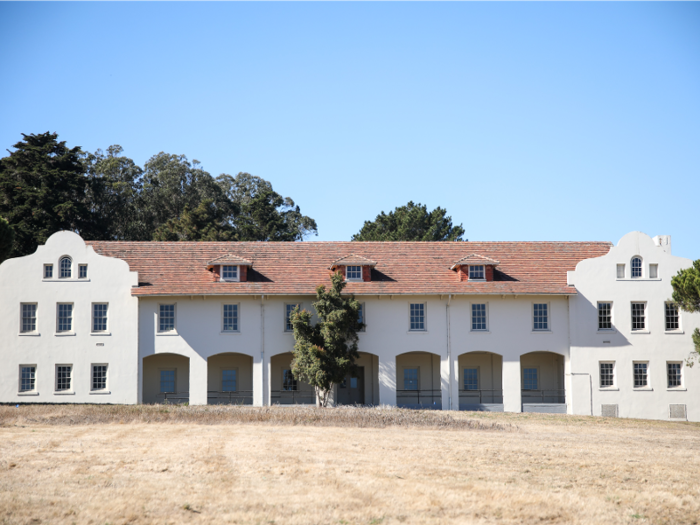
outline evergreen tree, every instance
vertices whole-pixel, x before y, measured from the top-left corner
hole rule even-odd
[[[700,312],[700,260],[696,260],[690,268],[681,270],[672,278],[671,282],[673,289],[672,299],[681,310],[691,313]],[[688,366],[692,367],[695,361],[700,360],[700,329],[696,328],[692,336],[694,347],[694,352],[687,361]]]
[[[191,212],[187,204],[180,217],[172,219],[157,229],[153,235],[153,241],[229,241],[233,239],[233,229],[228,223],[223,213],[214,204],[213,199],[205,199]]]
[[[0,217],[0,264],[9,257],[13,247],[14,239],[14,230],[4,218]]]
[[[305,310],[300,311],[297,307],[291,315],[295,341],[292,371],[295,378],[306,382],[315,388],[318,406],[326,407],[334,384],[340,384],[347,375],[356,373],[355,361],[359,357],[357,332],[365,326],[358,321],[360,305],[353,296],[345,297],[341,295],[346,283],[342,275],[338,272],[331,277],[332,286],[328,291],[323,285],[316,288],[316,300],[313,304],[318,316],[317,325],[311,325],[311,313]]]
[[[439,207],[428,213],[426,205],[415,204],[411,201],[405,206],[398,207],[388,214],[381,212],[374,221],[366,221],[360,231],[351,237],[351,241],[462,241],[465,232],[462,225],[453,226],[451,217],[446,215],[447,211]]]
[[[59,230],[71,230],[82,234],[90,231],[91,214],[85,203],[88,184],[84,166],[81,161],[82,152],[78,146],[70,149],[63,142],[59,142],[57,133],[23,135],[23,140],[14,145],[15,150],[0,160],[0,212],[15,230],[15,244],[10,256],[14,257],[33,253],[39,244],[43,244],[50,235]]]

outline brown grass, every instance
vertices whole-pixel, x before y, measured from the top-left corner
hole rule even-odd
[[[522,414],[449,414],[389,409],[309,409],[301,408],[21,406],[0,408],[0,523],[169,523],[328,524],[463,523],[698,524],[700,514],[700,425],[690,424]]]

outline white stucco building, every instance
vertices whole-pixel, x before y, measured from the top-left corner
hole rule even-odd
[[[670,278],[692,261],[671,256],[670,239],[631,232],[614,247],[609,243],[528,242],[458,243],[225,243],[87,242],[71,232],[58,232],[33,254],[0,264],[0,354],[3,364],[0,380],[0,402],[154,403],[163,402],[268,404],[314,403],[311,387],[293,379],[289,371],[294,341],[286,316],[296,304],[312,311],[316,285],[329,284],[331,272],[340,271],[349,283],[345,291],[360,299],[366,330],[360,334],[358,373],[337,388],[334,397],[337,403],[379,404],[450,409],[562,412],[627,417],[700,420],[700,371],[683,365],[692,348],[691,333],[700,323],[700,316],[678,312],[666,305],[671,295]]]

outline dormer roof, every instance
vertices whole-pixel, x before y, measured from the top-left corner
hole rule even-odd
[[[500,262],[491,258],[483,256],[473,253],[457,261],[452,265],[450,269],[453,270],[459,266],[474,265],[489,265],[496,266],[500,264]]]
[[[219,265],[233,265],[252,266],[252,262],[233,254],[229,253],[206,262],[208,267]]]
[[[351,254],[343,257],[332,262],[329,268],[331,270],[337,266],[369,266],[373,267],[377,265],[377,262],[355,254]]]

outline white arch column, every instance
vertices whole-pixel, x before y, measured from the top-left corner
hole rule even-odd
[[[208,401],[207,397],[208,381],[208,371],[207,360],[196,352],[192,352],[190,359],[189,400],[189,405],[206,405]]]
[[[504,355],[503,364],[503,390],[504,412],[522,412],[521,381],[521,365],[519,355],[517,360],[507,359]]]
[[[389,356],[379,355],[378,360],[379,404],[383,405],[396,406],[396,387],[397,383],[396,366],[396,356]]]

